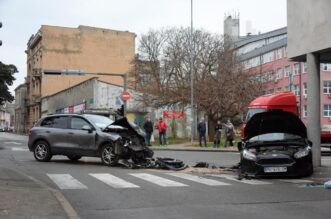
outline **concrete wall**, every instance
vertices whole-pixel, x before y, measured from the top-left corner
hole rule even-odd
[[[55,113],[57,109],[80,104],[86,101],[89,103],[90,99],[94,97],[93,93],[94,91],[94,80],[92,79],[79,84],[74,87],[65,90],[50,96],[43,98],[42,105],[42,114]]]
[[[331,48],[331,39],[330,35],[331,25],[331,4],[330,0],[287,0],[287,11],[288,33],[288,54],[289,58],[294,58],[298,60],[301,56],[302,60],[305,60],[305,54],[326,49]]]

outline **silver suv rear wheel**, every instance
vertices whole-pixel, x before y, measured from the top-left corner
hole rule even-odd
[[[50,150],[50,148],[47,142],[45,141],[37,141],[34,145],[34,156],[37,161],[40,161],[45,162],[50,160],[52,156]]]

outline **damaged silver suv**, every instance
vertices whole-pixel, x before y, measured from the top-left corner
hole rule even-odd
[[[53,155],[62,155],[66,156],[71,160],[79,160],[82,156],[97,157],[101,157],[101,160],[104,164],[111,165],[117,162],[120,158],[124,157],[134,159],[138,162],[143,160],[144,158],[153,156],[152,152],[145,146],[144,137],[144,133],[135,124],[128,122],[126,118],[123,118],[114,122],[107,117],[98,115],[88,114],[57,114],[47,116],[40,119],[36,125],[30,130],[28,145],[30,151],[33,152],[34,156],[37,161],[49,161]]]

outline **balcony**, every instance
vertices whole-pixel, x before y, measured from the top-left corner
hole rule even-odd
[[[32,94],[31,102],[34,103],[40,103],[41,99],[41,95],[39,94],[34,94],[33,96]]]
[[[40,68],[34,68],[32,72],[32,75],[33,79],[40,78],[42,76],[42,72]]]

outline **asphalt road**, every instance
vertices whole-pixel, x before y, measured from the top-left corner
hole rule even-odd
[[[327,190],[319,186],[307,187],[307,183],[316,182],[315,177],[304,179],[266,179],[237,181],[234,175],[230,173],[211,175],[203,173],[187,173],[156,170],[113,168],[101,165],[100,158],[83,158],[77,162],[71,162],[64,156],[55,156],[50,162],[44,163],[35,161],[32,154],[27,151],[26,137],[11,135],[4,133],[0,133],[0,155],[1,163],[9,168],[18,170],[41,181],[52,188],[59,190],[73,207],[80,218],[142,218],[146,219],[153,218],[174,218],[178,219],[191,218],[322,218],[331,218],[331,190]],[[191,165],[199,161],[210,162],[220,166],[231,166],[237,163],[239,158],[236,153],[182,152],[157,151],[155,156],[179,158]],[[331,163],[330,156],[322,159],[322,163]]]

